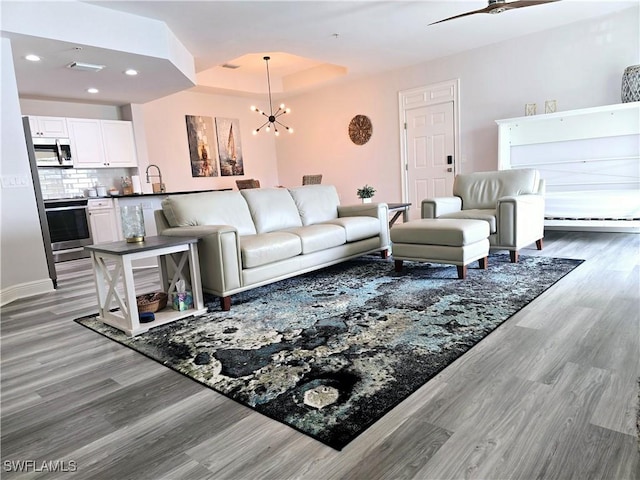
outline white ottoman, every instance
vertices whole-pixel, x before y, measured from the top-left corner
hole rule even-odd
[[[489,242],[489,223],[483,220],[461,219],[423,219],[412,221],[395,226],[390,230],[393,257],[395,261],[395,272],[402,272],[403,260],[457,265],[459,279],[466,279],[467,265],[472,262],[478,260],[480,268],[486,269],[488,264]]]

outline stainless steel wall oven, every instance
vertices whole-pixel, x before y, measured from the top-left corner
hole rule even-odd
[[[45,200],[44,203],[53,254],[55,262],[88,257],[90,255],[82,248],[93,243],[91,232],[87,203],[87,198],[78,199]]]

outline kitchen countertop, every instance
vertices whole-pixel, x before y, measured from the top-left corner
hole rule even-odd
[[[109,198],[119,198],[117,199],[147,197],[172,195],[198,193],[218,191],[232,191],[230,187],[225,189],[217,189],[194,191],[180,191],[174,192],[152,193],[147,193],[126,195],[106,196],[84,197],[78,196],[43,199],[44,203],[65,202],[71,202],[82,203],[91,200]]]
[[[161,196],[183,194],[187,194],[208,192],[219,191],[229,191],[233,189],[229,188],[226,188],[224,189],[215,189],[195,191],[176,191],[172,192],[152,193],[148,193],[125,195],[121,195],[113,196],[113,198],[130,198],[156,196]]]

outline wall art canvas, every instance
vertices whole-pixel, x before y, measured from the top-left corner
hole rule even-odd
[[[212,156],[212,150],[211,146],[214,140],[214,133],[212,117],[186,115],[186,122],[190,156],[191,169],[193,177],[215,177],[219,176],[216,158]]]
[[[532,104],[526,104],[525,107],[525,115],[527,116],[536,115],[537,105],[534,103],[530,103]]]
[[[243,159],[238,119],[219,118],[215,117],[218,148],[218,155],[220,162],[220,170],[222,176],[231,176],[244,175]]]

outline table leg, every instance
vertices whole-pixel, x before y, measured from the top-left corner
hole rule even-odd
[[[397,220],[402,213],[402,211],[396,211],[394,214],[394,215],[390,221],[389,222],[389,227],[390,229]]]
[[[191,280],[191,286],[195,309],[200,309],[204,308],[204,305],[202,289],[199,267],[199,256],[196,242],[189,245],[189,265]]]
[[[91,254],[91,261],[94,275],[94,279],[98,300],[98,315],[104,318],[105,308],[108,310],[108,306],[106,304],[107,285],[106,278],[102,270],[103,266],[98,255],[92,251]]]
[[[124,295],[127,311],[123,313],[124,319],[126,323],[126,327],[132,332],[136,332],[140,329],[139,316],[135,291],[135,287],[131,259],[127,256],[121,257],[123,273],[123,281]]]

